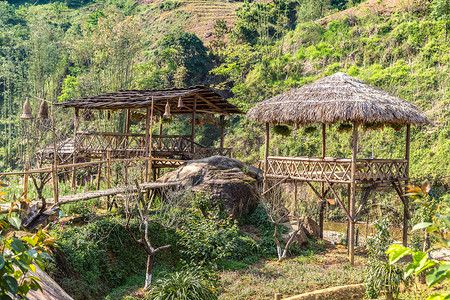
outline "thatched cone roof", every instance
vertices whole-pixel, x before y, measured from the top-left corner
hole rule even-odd
[[[247,112],[247,118],[266,123],[291,124],[305,125],[313,123],[322,123],[331,124],[337,122],[349,122],[368,123],[377,122],[395,124],[425,124],[430,122],[425,113],[420,110],[414,105],[405,100],[390,94],[376,87],[369,85],[358,79],[340,72],[320,79],[315,82],[276,96],[259,103]]]

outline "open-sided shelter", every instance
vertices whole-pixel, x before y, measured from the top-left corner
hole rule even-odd
[[[414,105],[405,100],[390,94],[376,87],[371,86],[358,79],[343,73],[338,73],[322,78],[315,82],[276,96],[259,103],[247,112],[247,118],[261,122],[266,123],[266,130],[264,164],[264,172],[265,180],[274,179],[296,181],[300,181],[308,183],[320,199],[325,200],[327,194],[331,192],[349,220],[349,257],[352,264],[354,260],[355,225],[371,191],[382,189],[394,189],[398,194],[404,206],[403,243],[407,243],[408,198],[404,196],[402,188],[409,179],[410,137],[410,126],[429,123],[427,116]],[[269,150],[270,124],[304,125],[321,123],[322,133],[322,150],[321,157],[279,157],[269,156]],[[406,126],[405,149],[404,159],[370,159],[357,157],[358,129],[362,124],[376,124],[398,126]],[[345,124],[350,127],[353,133],[352,138],[352,158],[338,158],[326,157],[326,124]],[[349,185],[349,205],[348,210],[332,186],[338,184]],[[359,208],[355,210],[357,188],[363,190],[362,197]],[[321,182],[320,192],[310,182]]]
[[[150,155],[155,159],[151,168],[174,167],[184,160],[207,157],[215,155],[230,155],[231,149],[223,147],[224,129],[223,123],[226,116],[242,113],[237,107],[227,101],[221,96],[206,86],[194,86],[187,88],[178,88],[155,90],[130,90],[108,93],[96,96],[73,100],[57,104],[67,108],[74,108],[74,130],[75,134],[74,145],[75,157],[89,159],[105,157],[108,152],[110,156],[117,158],[126,158]],[[125,132],[87,132],[79,131],[80,114],[84,112],[92,112],[92,110],[106,110],[110,112],[120,110],[126,110],[126,119]],[[206,114],[220,115],[221,140],[219,148],[209,148],[195,142],[195,131],[198,116]],[[154,122],[161,119],[170,119],[172,115],[191,115],[191,133],[187,135],[162,135],[163,122],[159,122],[159,135],[152,134],[152,127]],[[130,123],[134,115],[140,117],[145,124],[145,133],[130,133]]]

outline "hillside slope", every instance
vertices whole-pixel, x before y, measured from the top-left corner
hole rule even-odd
[[[155,0],[140,0],[138,4],[149,6],[150,10],[148,14],[149,26],[159,31],[152,34],[160,35],[163,32],[169,31],[175,27],[178,27],[186,31],[194,33],[207,44],[211,41],[214,30],[214,26],[218,20],[225,20],[230,28],[232,27],[236,19],[236,11],[242,4],[242,2],[229,2],[225,0],[183,0],[179,1]]]

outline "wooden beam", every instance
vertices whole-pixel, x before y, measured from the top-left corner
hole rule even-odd
[[[354,265],[355,229],[355,212],[356,190],[356,179],[355,181],[356,174],[357,160],[356,162],[357,156],[358,134],[358,123],[354,121],[353,125],[352,146],[351,174],[350,192],[349,199],[349,212],[350,216],[349,237],[349,259],[351,264]]]
[[[279,181],[274,185],[267,190],[264,191],[261,195],[263,196],[276,187],[280,184],[284,182],[290,178],[287,177],[283,179],[282,179]]]
[[[364,195],[359,208],[358,209],[355,215],[355,220],[356,222],[358,218],[363,209],[364,206],[367,201],[369,195],[372,190],[373,190],[374,186],[371,186],[367,187]]]
[[[403,221],[402,236],[402,240],[403,246],[407,247],[408,227],[408,219],[410,218],[409,211],[409,202],[407,196],[406,196],[402,193],[401,184],[399,181],[398,185],[393,182],[392,181],[392,185],[396,191],[399,197],[403,204]]]
[[[322,199],[322,195],[314,188],[314,186],[308,181],[305,182],[310,186],[313,191],[318,197],[318,198]]]
[[[351,222],[352,220],[352,218],[347,210],[343,204],[341,200],[334,189],[333,188],[328,180],[329,179],[325,179],[330,189],[334,195],[339,205],[346,215],[348,220]]]
[[[198,98],[204,101],[211,106],[215,108],[220,111],[217,113],[221,113],[224,114],[228,116],[230,116],[230,114],[225,111],[214,104],[210,101],[203,97],[197,93],[196,95],[197,97]]]

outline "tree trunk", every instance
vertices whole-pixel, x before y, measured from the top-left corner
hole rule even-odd
[[[152,278],[152,272],[154,257],[154,253],[150,255],[148,255],[148,257],[146,271],[146,276],[144,289],[146,290],[150,287]]]

